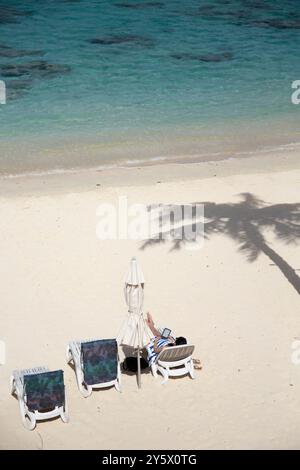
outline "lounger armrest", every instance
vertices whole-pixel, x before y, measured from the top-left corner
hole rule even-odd
[[[157,358],[157,361],[172,362],[181,360],[189,357],[193,354],[195,347],[194,345],[181,345],[179,346],[174,346],[165,348],[164,350],[160,352]]]

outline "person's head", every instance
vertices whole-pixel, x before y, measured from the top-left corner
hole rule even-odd
[[[177,336],[175,343],[176,346],[183,345],[187,344],[187,341],[185,337],[180,337],[182,336],[178,337]]]

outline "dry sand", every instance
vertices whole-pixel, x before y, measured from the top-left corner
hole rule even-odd
[[[285,232],[290,232],[291,243],[286,243],[287,237],[275,238],[273,228],[263,231],[270,247],[300,276],[300,251],[296,244],[297,234],[291,224],[292,204],[299,203],[300,173],[299,154],[288,153],[224,162],[207,162],[202,164],[158,166],[145,168],[2,180],[0,191],[0,278],[1,338],[6,344],[6,364],[0,367],[0,449],[125,449],[136,448],[159,449],[209,449],[300,448],[300,367],[291,362],[292,343],[300,334],[300,314],[297,276],[290,282],[275,263],[263,253],[250,263],[245,252],[241,252],[234,230],[232,236],[221,233],[210,236],[201,250],[172,249],[170,242],[141,250],[142,242],[129,240],[100,241],[96,236],[97,206],[104,202],[116,204],[119,196],[127,196],[129,203],[138,203],[210,201],[218,204],[239,203],[244,192],[254,195],[271,206],[284,203],[285,207],[274,206],[269,212],[277,228],[283,223]],[[195,356],[201,359],[203,367],[193,382],[189,377],[169,381],[164,387],[148,373],[142,376],[142,389],[138,391],[134,377],[123,375],[123,391],[121,395],[113,389],[95,392],[86,400],[79,395],[73,370],[65,362],[65,349],[70,338],[115,337],[126,313],[122,289],[123,277],[131,256],[137,256],[146,277],[145,310],[150,310],[158,324],[169,326],[196,345]],[[38,424],[34,432],[22,428],[17,401],[9,393],[9,377],[13,369],[32,367],[36,364],[64,369],[71,421],[67,425],[58,420]],[[239,221],[247,209],[247,204],[234,208],[233,215]]]

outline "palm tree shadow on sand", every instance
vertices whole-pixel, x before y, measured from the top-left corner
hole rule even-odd
[[[195,202],[190,205],[204,204],[204,227],[202,220],[200,233],[204,229],[204,237],[209,240],[213,235],[224,234],[237,242],[241,253],[245,254],[249,262],[254,262],[261,253],[265,254],[279,269],[296,291],[300,295],[300,278],[293,267],[278,254],[270,245],[263,234],[263,230],[272,230],[276,237],[287,244],[297,244],[300,240],[300,203],[286,203],[269,205],[250,193],[242,193],[240,202],[234,203]],[[185,206],[171,205],[162,208],[160,219],[160,227],[164,226],[164,219],[170,218],[170,211],[181,209]],[[164,243],[166,240],[162,231],[154,238],[147,239],[140,248],[145,249],[156,244]],[[179,239],[171,238],[172,250],[179,249],[188,241],[183,236]],[[193,233],[198,233],[197,222],[191,221],[187,224],[185,219],[185,227],[189,227]],[[184,233],[183,226],[181,226],[182,233]]]

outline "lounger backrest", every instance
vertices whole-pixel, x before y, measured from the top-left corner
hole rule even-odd
[[[33,374],[24,375],[24,393],[27,406],[30,411],[42,411],[51,410],[57,407],[63,406],[65,402],[65,391],[63,373],[62,369],[55,371]]]
[[[81,343],[81,349],[84,378],[86,384],[91,385],[110,382],[117,378],[118,370],[118,348],[116,339],[102,339],[104,340],[99,340]]]
[[[172,362],[187,358],[193,354],[195,346],[193,345],[182,345],[178,346],[174,346],[165,348],[158,356],[158,360],[164,361],[167,362]]]

